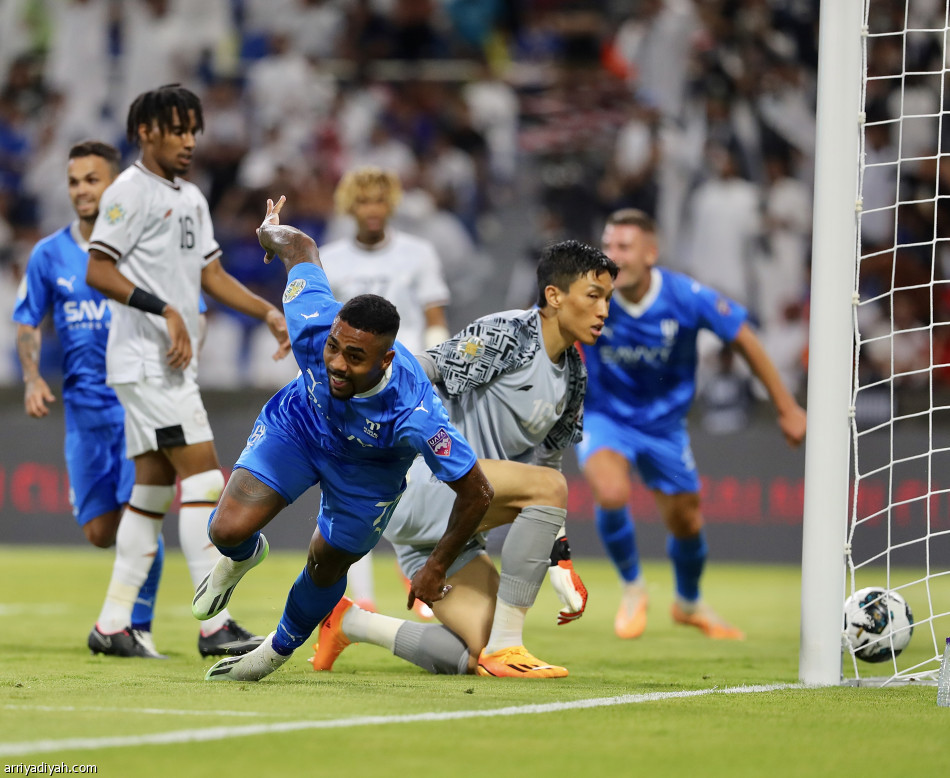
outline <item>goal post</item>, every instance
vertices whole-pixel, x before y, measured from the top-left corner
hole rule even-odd
[[[806,441],[799,680],[809,685],[848,683],[867,685],[934,681],[950,625],[950,3],[945,0],[822,0],[820,15],[808,396],[808,436]],[[845,642],[844,597],[869,586],[901,595],[913,611],[913,622],[894,635],[885,618],[863,622],[860,609],[849,620],[848,633],[858,646]]]
[[[857,208],[862,105],[864,0],[823,0],[820,7],[815,181],[807,403],[808,423],[805,460],[800,657],[799,680],[808,685],[840,684],[842,662],[841,641],[846,562],[845,557],[849,488],[851,383],[853,374],[853,306],[858,238]]]

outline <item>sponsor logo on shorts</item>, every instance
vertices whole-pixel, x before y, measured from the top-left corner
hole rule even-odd
[[[438,456],[446,457],[450,455],[452,444],[451,437],[443,427],[436,434],[427,440],[427,443],[433,452]]]
[[[105,217],[109,224],[112,225],[116,224],[124,219],[126,214],[123,207],[117,203],[112,203],[105,211]]]
[[[456,350],[463,360],[467,362],[473,362],[481,357],[484,353],[485,349],[485,345],[483,340],[476,336],[471,336],[465,340],[458,343]]]
[[[307,285],[306,279],[295,279],[286,286],[282,299],[283,303],[287,303],[296,298]]]

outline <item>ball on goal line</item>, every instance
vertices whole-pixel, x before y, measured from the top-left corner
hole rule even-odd
[[[846,600],[844,607],[844,631],[852,651],[859,659],[874,663],[891,660],[907,647],[913,633],[913,615],[910,607],[900,594],[878,587],[868,587],[857,591]]]

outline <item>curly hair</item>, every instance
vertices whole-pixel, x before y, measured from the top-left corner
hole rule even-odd
[[[375,166],[362,166],[347,172],[340,181],[335,191],[334,198],[336,208],[339,213],[351,215],[354,204],[359,196],[370,190],[377,189],[381,191],[391,210],[395,209],[402,197],[402,189],[398,175],[393,171],[385,170]]]

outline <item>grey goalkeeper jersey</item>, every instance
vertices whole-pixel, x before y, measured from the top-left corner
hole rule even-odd
[[[448,394],[444,383],[436,384],[436,388],[457,428],[470,443],[479,457],[560,466],[560,450],[542,446],[551,429],[565,411],[568,388],[568,371],[566,358],[559,364],[552,363],[543,349],[538,350],[534,358],[487,383],[457,395]]]
[[[551,362],[543,346],[539,310],[500,312],[478,320],[455,337],[419,356],[428,372],[439,371],[436,388],[452,420],[480,458],[510,460],[559,468],[563,450],[580,438],[586,372],[575,347],[569,348],[558,365]],[[391,543],[418,546],[435,545],[444,531],[455,495],[450,488],[432,478],[423,462],[417,459],[410,470],[408,488],[396,509],[384,535]]]

